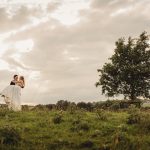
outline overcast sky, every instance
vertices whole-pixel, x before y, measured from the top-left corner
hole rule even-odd
[[[127,37],[131,36],[136,37],[145,30],[150,34],[150,17],[149,13],[150,7],[150,0],[44,0],[44,2],[41,0],[24,0],[0,0],[0,91],[9,84],[14,74],[24,75],[26,80],[26,86],[22,93],[22,104],[39,104],[54,103],[57,101],[62,99],[76,102],[83,101],[89,102],[103,100],[107,98],[101,95],[100,88],[96,88],[94,84],[98,79],[97,69],[102,67],[103,65],[113,53],[115,41],[121,37]],[[2,97],[0,100],[2,103]]]

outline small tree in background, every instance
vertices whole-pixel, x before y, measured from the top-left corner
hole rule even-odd
[[[139,96],[143,96],[145,98],[150,98],[150,92],[149,94],[150,86],[150,52],[149,37],[146,32],[143,32],[139,37],[138,39],[134,39],[130,37],[128,39],[127,43],[125,43],[125,39],[121,38],[116,42],[116,46],[114,55],[110,58],[110,63],[105,63],[102,69],[100,69],[96,70],[100,73],[100,78],[98,82],[96,82],[96,87],[101,86],[102,86],[102,94],[104,94],[109,97],[111,97],[115,95],[122,94],[126,97],[127,97],[131,100],[137,100],[135,99]]]

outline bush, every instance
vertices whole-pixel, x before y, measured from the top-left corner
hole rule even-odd
[[[51,111],[52,110],[56,107],[55,104],[48,104],[46,105],[45,105],[47,109]]]
[[[58,110],[62,110],[66,111],[68,107],[70,104],[70,102],[66,100],[60,100],[56,103],[56,107]]]
[[[79,124],[81,121],[78,119],[74,119],[76,120],[73,120],[72,124],[75,125]]]
[[[30,110],[37,111],[48,111],[48,107],[47,109],[46,105],[38,104],[40,105],[37,105]]]
[[[29,106],[27,105],[22,105],[22,111],[29,111]]]
[[[94,138],[100,136],[101,136],[102,131],[100,130],[96,130],[92,133],[91,137]]]
[[[55,124],[59,124],[63,121],[62,116],[63,115],[57,114],[53,117],[53,123]]]
[[[79,121],[80,122],[76,121],[78,122],[75,121],[71,124],[74,126],[71,127],[71,131],[79,131],[77,132],[82,131],[88,131],[90,128],[89,124],[87,122],[83,122]]]
[[[113,138],[112,147],[113,145],[114,149],[118,150],[129,149],[130,143],[130,138],[129,137],[126,133],[122,132],[118,132],[120,133],[116,133],[116,134]]]
[[[50,141],[52,142],[48,143],[47,149],[50,150],[58,150],[62,149],[63,150],[70,149],[70,147],[74,146],[74,143],[72,143],[67,140],[61,139],[57,139],[59,140]]]
[[[140,110],[138,108],[134,108],[136,107],[132,105],[132,107],[131,105],[128,112],[129,114],[129,118],[128,116],[127,123],[130,124],[136,124],[140,123],[141,115],[140,114]]]
[[[146,113],[147,114],[142,114],[141,117],[140,122],[140,126],[139,124],[140,129],[142,129],[146,131],[148,134],[150,131],[150,114]]]
[[[67,109],[69,113],[73,115],[74,114],[76,113],[77,107],[74,103],[71,103],[68,107],[68,109]]]
[[[137,113],[133,114],[131,114],[128,118],[127,123],[130,124],[138,124],[140,122],[140,118],[141,119],[139,114]]]
[[[78,126],[79,130],[88,131],[90,128],[88,123],[86,122],[81,122],[81,124],[80,122]]]
[[[147,131],[145,132],[149,132],[150,130],[150,114],[149,113],[145,113],[141,112],[138,108],[132,107],[131,107],[128,112],[129,114],[129,116],[127,122],[129,124],[138,124],[138,125],[140,129],[141,131],[141,129]]]
[[[113,103],[110,107],[110,109],[114,111],[118,111],[120,108],[120,104],[116,102],[117,103]]]
[[[5,117],[11,112],[13,111],[11,111],[7,108],[0,108],[0,117]]]
[[[78,146],[81,148],[92,148],[94,145],[93,141],[87,140],[83,142]]]
[[[0,142],[3,144],[7,144],[14,145],[19,144],[19,143],[21,140],[21,136],[19,132],[15,128],[11,127],[3,127],[5,128],[1,128],[0,131]]]
[[[112,145],[112,147],[116,150],[135,150],[139,148],[139,146],[138,148],[139,144],[137,140],[135,143],[135,139],[134,141],[127,133],[122,132],[118,132],[115,136],[114,134]]]
[[[96,115],[99,120],[101,120],[106,121],[108,118],[108,116],[105,110],[101,109],[96,109]]]

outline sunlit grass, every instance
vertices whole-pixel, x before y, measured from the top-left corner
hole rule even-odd
[[[20,134],[21,140],[19,140],[17,144],[13,145],[3,143],[4,138],[5,139],[4,135],[0,135],[0,139],[1,143],[0,148],[5,148],[9,149],[15,148],[25,149],[50,149],[55,150],[66,149],[70,150],[83,149],[95,150],[108,148],[113,149],[136,149],[140,144],[140,149],[146,150],[150,145],[150,135],[146,133],[150,132],[150,128],[146,127],[146,131],[145,133],[145,129],[140,128],[140,124],[132,124],[134,125],[127,124],[127,120],[130,114],[126,111],[120,111],[116,112],[105,110],[103,115],[105,115],[106,119],[102,119],[98,118],[96,112],[89,112],[82,110],[77,110],[73,113],[70,113],[70,111],[60,111],[56,110],[48,111],[47,110],[43,111],[30,111],[14,112],[2,109],[0,111],[0,126],[1,132],[5,128],[13,129]],[[54,121],[55,116],[57,120],[58,119],[55,123]],[[121,147],[122,143],[125,145]],[[141,113],[145,115],[145,112]]]

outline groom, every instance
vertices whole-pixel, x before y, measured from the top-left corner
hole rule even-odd
[[[14,82],[18,81],[18,75],[14,75],[13,78],[13,79],[10,83],[10,85],[15,85],[16,83]],[[0,94],[2,97],[6,97],[5,96]]]
[[[10,83],[10,85],[15,85],[18,80],[18,75],[14,75],[13,78],[13,79]]]

